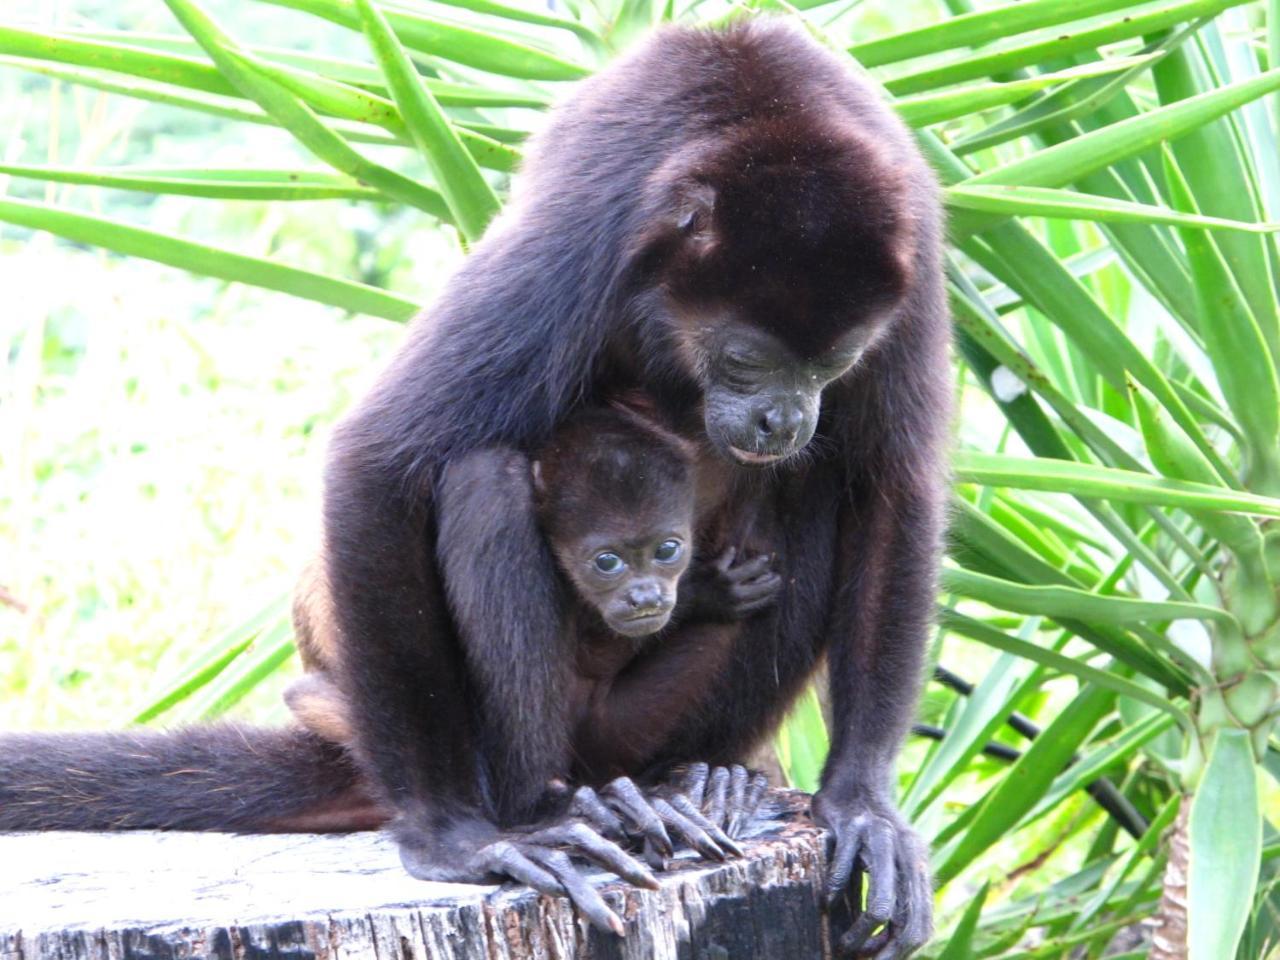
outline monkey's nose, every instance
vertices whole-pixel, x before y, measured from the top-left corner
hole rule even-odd
[[[798,407],[787,405],[771,406],[759,416],[757,430],[760,440],[772,448],[794,445],[805,418],[804,411]]]

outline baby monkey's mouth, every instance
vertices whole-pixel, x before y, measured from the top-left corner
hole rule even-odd
[[[662,611],[624,618],[616,618],[611,625],[615,631],[627,636],[643,636],[655,632],[665,626],[670,617],[671,610]]]

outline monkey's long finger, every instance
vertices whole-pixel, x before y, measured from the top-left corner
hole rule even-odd
[[[575,853],[606,869],[635,886],[650,889],[659,889],[660,885],[657,879],[646,867],[616,844],[598,834],[586,824],[579,823],[565,826],[558,831],[562,838],[558,841]]]
[[[926,856],[912,845],[908,849],[899,851],[900,859],[898,867],[900,894],[902,901],[895,912],[893,924],[895,934],[890,944],[875,960],[904,960],[927,942],[932,934],[932,906],[933,892]]]
[[[632,822],[659,855],[663,857],[670,857],[674,851],[669,837],[659,817],[630,778],[620,777],[606,785],[605,793],[619,811]]]
[[[732,836],[739,836],[743,822],[746,793],[749,782],[749,774],[745,767],[735,764],[730,769],[729,793],[726,813],[725,832]]]
[[[530,849],[530,857],[545,866],[562,884],[570,901],[593,925],[602,930],[609,931],[620,937],[624,936],[625,928],[621,919],[608,906],[598,892],[576,869],[567,855],[562,851],[535,847]]]
[[[741,806],[736,830],[732,835],[736,837],[741,837],[750,829],[760,816],[769,785],[768,777],[760,772],[748,771],[749,781],[746,786]]]
[[[718,826],[710,821],[684,794],[676,794],[670,800],[671,805],[679,812],[695,823],[709,834],[721,848],[738,857],[743,856],[743,849]]]
[[[709,819],[719,826],[723,827],[725,823],[726,807],[730,774],[728,769],[724,767],[716,767],[712,772],[708,786],[707,795],[703,805],[704,811]]]
[[[881,930],[868,939],[861,949],[861,954],[880,960],[895,960],[906,955],[911,950],[905,950],[904,936],[910,908],[910,875],[898,865],[896,883],[896,897],[892,915]]]
[[[737,552],[736,547],[729,546],[712,562],[712,566],[721,572],[727,574],[731,568]]]
[[[695,807],[701,808],[704,800],[705,790],[709,773],[709,765],[704,762],[698,762],[691,765],[686,772],[683,784],[680,789],[683,794],[687,796]]]
[[[897,886],[897,899],[891,919],[885,924],[884,928],[869,939],[862,949],[862,953],[877,960],[901,960],[909,955],[915,949],[907,941],[908,920],[910,907],[910,880],[900,868],[898,873]]]
[[[723,862],[728,859],[726,852],[715,841],[712,836],[690,819],[679,812],[666,800],[658,798],[652,804],[655,811],[672,833],[682,838],[696,851],[708,858]]]
[[[835,850],[828,873],[826,896],[829,905],[836,902],[849,884],[857,856],[861,848],[862,833],[851,825],[837,835]],[[854,909],[860,908],[860,898],[854,902]]]
[[[895,895],[898,887],[893,828],[886,822],[874,822],[867,833],[861,855],[868,877],[868,892],[866,905],[850,930],[842,939],[842,947],[859,954],[869,953],[882,945],[882,941],[869,939],[876,929],[890,920],[894,913]]]
[[[773,596],[781,585],[782,579],[779,574],[769,572],[739,583],[736,588],[739,594],[748,596],[763,595]]]
[[[772,560],[769,554],[759,554],[732,569],[732,577],[741,583],[771,572]]]
[[[569,811],[574,815],[583,817],[589,823],[603,836],[613,838],[625,837],[625,829],[622,821],[600,798],[596,791],[588,786],[582,786],[575,792]]]
[[[507,877],[527,885],[541,893],[552,896],[564,895],[565,891],[561,883],[551,874],[530,860],[511,842],[499,841],[482,848],[476,855],[475,862],[480,871]]]

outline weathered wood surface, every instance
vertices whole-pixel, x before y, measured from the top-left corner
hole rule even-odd
[[[600,878],[605,898],[628,924],[624,940],[585,927],[565,899],[541,897],[522,887],[423,883],[404,874],[392,843],[377,834],[240,836],[190,833],[0,834],[0,960],[109,960],[206,957],[221,960],[618,960],[806,960],[829,957],[826,928],[818,900],[825,857],[821,834],[806,817],[807,796],[780,791],[773,795],[773,815],[745,845],[745,858],[719,865],[681,855],[662,876],[662,890],[642,891]]]

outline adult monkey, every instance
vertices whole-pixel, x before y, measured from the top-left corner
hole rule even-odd
[[[182,734],[0,737],[0,828],[166,826],[206,829],[342,828],[380,819],[389,805],[405,863],[417,876],[472,880],[529,840],[516,829],[539,807],[547,783],[574,765],[563,684],[575,640],[556,630],[559,596],[553,560],[525,505],[513,499],[489,560],[507,551],[497,570],[437,562],[436,485],[452,463],[485,446],[533,451],[579,406],[635,390],[651,398],[666,420],[703,449],[697,476],[698,552],[772,552],[786,585],[775,608],[717,631],[727,649],[696,657],[692,625],[674,629],[654,655],[629,672],[627,696],[607,705],[643,724],[659,697],[684,696],[688,717],[627,767],[652,781],[677,760],[737,761],[774,725],[825,654],[834,714],[832,748],[813,813],[836,837],[829,884],[834,896],[869,873],[868,903],[841,942],[844,953],[900,958],[928,937],[931,904],[925,851],[892,804],[892,762],[913,714],[938,554],[949,392],[937,185],[900,122],[843,64],[786,25],[760,20],[715,31],[669,28],[579,89],[530,146],[514,200],[334,439],[326,495],[326,615],[331,615],[332,676],[350,708],[362,783],[339,750],[304,732],[192,731]],[[210,805],[197,789],[214,787],[240,804]]]
[[[521,822],[571,760],[562,690],[568,640],[555,632],[557,595],[553,560],[524,512],[510,516],[509,562],[496,571],[442,570],[436,559],[433,502],[439,474],[453,461],[484,445],[533,450],[578,405],[637,388],[706,448],[698,477],[699,549],[709,554],[765,536],[789,585],[775,610],[739,625],[732,654],[713,675],[693,676],[688,694],[704,708],[652,756],[651,772],[669,760],[736,760],[774,724],[826,653],[835,721],[830,756],[813,812],[836,836],[829,886],[834,895],[869,873],[869,898],[841,947],[860,956],[903,956],[928,937],[930,901],[926,854],[892,800],[892,763],[914,710],[938,552],[949,397],[946,315],[940,268],[940,216],[935,182],[904,128],[870,88],[800,32],[776,22],[758,21],[715,31],[669,28],[581,87],[530,145],[512,202],[406,341],[367,399],[342,425],[333,442],[325,502],[326,570],[338,636],[335,680],[352,705],[358,761],[397,812],[393,827],[409,871],[426,878],[457,878],[457,865],[486,863],[502,824]]]

